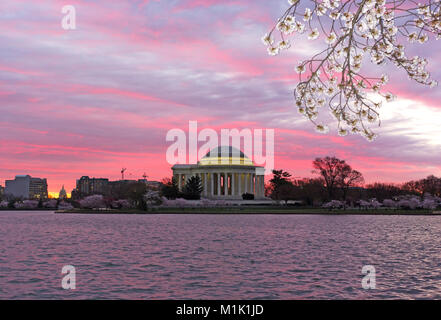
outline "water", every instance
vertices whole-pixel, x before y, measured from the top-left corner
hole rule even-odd
[[[51,212],[0,212],[0,299],[257,299],[370,299],[374,298],[401,299],[441,298],[441,216],[359,216],[288,215],[58,215]],[[76,290],[61,289],[62,270],[63,265],[73,265],[76,269]],[[376,290],[364,290],[361,285],[363,265],[373,265],[376,269]]]

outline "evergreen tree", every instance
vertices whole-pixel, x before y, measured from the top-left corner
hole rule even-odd
[[[275,200],[286,200],[284,201],[290,200],[294,198],[294,188],[293,184],[291,180],[291,174],[285,171],[281,170],[273,170],[273,178],[270,180],[271,198]]]
[[[192,177],[188,179],[184,188],[183,193],[183,198],[189,200],[199,200],[201,196],[203,189],[201,182],[201,178],[198,176],[192,176]]]

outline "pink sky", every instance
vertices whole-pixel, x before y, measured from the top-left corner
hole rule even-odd
[[[83,175],[119,179],[122,166],[127,168],[127,178],[139,179],[145,171],[152,181],[171,175],[170,165],[166,162],[165,153],[170,144],[165,141],[166,132],[173,128],[188,129],[188,120],[197,120],[200,128],[275,128],[275,167],[288,170],[295,176],[311,176],[311,163],[314,158],[328,155],[340,157],[364,174],[367,181],[402,182],[406,180],[422,178],[430,174],[441,175],[441,113],[439,88],[431,89],[414,84],[392,65],[378,72],[390,71],[391,89],[400,99],[384,107],[382,127],[375,131],[381,136],[372,144],[360,136],[338,137],[333,126],[329,135],[318,135],[309,123],[296,113],[292,99],[292,91],[296,83],[294,68],[298,61],[313,53],[320,44],[298,39],[294,48],[276,57],[269,57],[260,39],[287,6],[286,0],[199,0],[69,1],[77,10],[77,30],[66,31],[61,28],[62,8],[67,2],[51,0],[1,0],[0,8],[0,184],[20,173],[48,179],[49,191],[56,192],[64,185],[69,192],[75,185],[75,180]],[[432,42],[425,46],[411,45],[408,52],[429,57],[429,70],[437,80],[441,80],[440,42]]]

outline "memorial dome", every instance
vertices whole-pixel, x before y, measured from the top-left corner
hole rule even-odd
[[[240,150],[234,147],[230,146],[219,146],[209,151],[199,162],[200,165],[233,165],[254,166],[253,162]]]

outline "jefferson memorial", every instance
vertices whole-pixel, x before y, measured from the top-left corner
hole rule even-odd
[[[179,190],[182,190],[187,180],[192,176],[200,176],[203,189],[201,196],[205,198],[214,199],[237,200],[242,199],[242,194],[247,193],[254,194],[255,200],[265,199],[264,184],[264,178],[265,168],[260,166],[255,166],[251,160],[241,151],[231,146],[221,146],[211,150],[196,164],[177,164],[172,167],[173,172],[173,176],[177,181]]]

